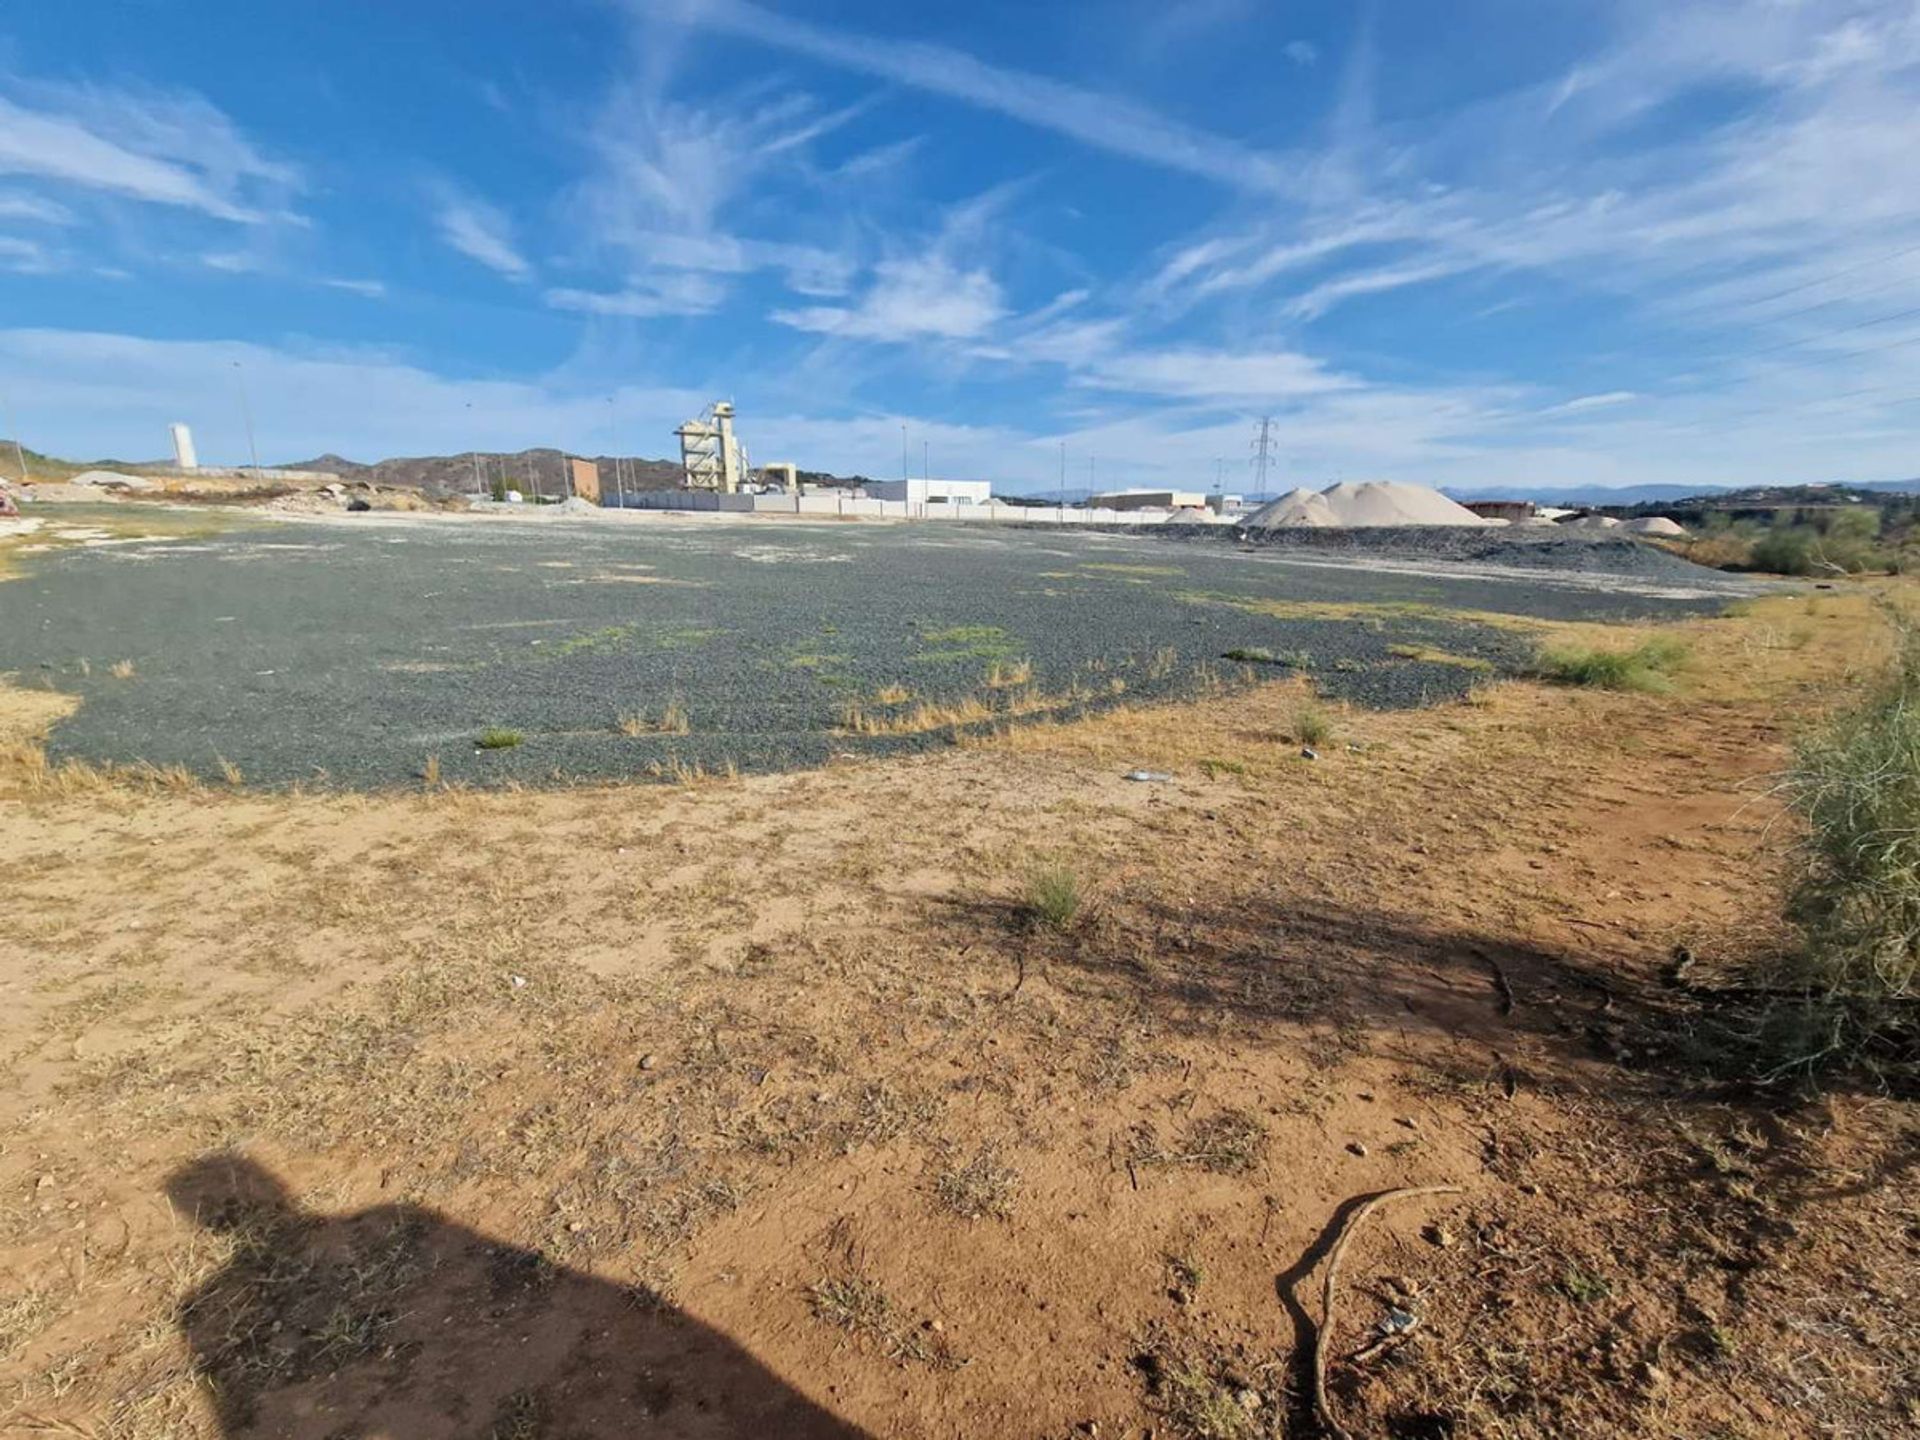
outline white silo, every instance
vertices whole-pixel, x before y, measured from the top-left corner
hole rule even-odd
[[[197,459],[189,426],[181,422],[173,422],[170,428],[176,463],[179,469],[191,471],[197,469]]]

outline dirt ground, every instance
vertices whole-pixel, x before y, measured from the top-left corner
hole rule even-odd
[[[1735,1084],[1693,992],[1663,982],[1678,946],[1695,958],[1689,985],[1728,984],[1778,936],[1778,865],[1792,839],[1767,790],[1795,730],[1884,653],[1871,601],[1852,592],[1773,599],[1681,626],[1695,661],[1671,697],[1496,684],[1461,704],[1397,714],[1334,711],[1317,760],[1302,759],[1294,685],[1029,729],[945,753],[743,780],[548,791],[257,795],[168,776],[49,771],[32,751],[58,697],[2,691],[0,974],[0,1433],[99,1436],[1205,1436],[1311,1435],[1311,1357],[1327,1255],[1358,1199],[1408,1185],[1459,1189],[1393,1202],[1355,1231],[1339,1276],[1327,1379],[1338,1419],[1354,1436],[1895,1436],[1920,1427],[1920,1113],[1862,1084]],[[1036,919],[1034,875],[1075,876],[1083,895]]]

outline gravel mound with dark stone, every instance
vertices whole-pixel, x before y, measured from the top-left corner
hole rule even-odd
[[[1412,706],[1449,697],[1528,662],[1529,637],[1463,612],[1573,619],[1639,619],[1713,611],[1723,600],[1710,593],[1600,588],[1555,576],[1413,573],[1358,564],[1296,563],[1285,545],[1168,542],[1147,536],[927,523],[913,526],[506,521],[292,521],[194,542],[76,549],[30,557],[20,578],[0,584],[0,668],[85,701],[50,737],[51,756],[182,765],[213,779],[229,761],[252,783],[408,784],[435,756],[443,778],[477,783],[644,776],[686,768],[764,770],[951,743],[950,726],[909,734],[862,734],[847,713],[897,720],[920,705],[985,707],[967,730],[1305,673],[1324,696],[1368,706]],[[1558,551],[1484,540],[1473,558]],[[475,745],[488,729],[519,732],[519,744]],[[1325,603],[1367,607],[1356,615],[1313,610]]]

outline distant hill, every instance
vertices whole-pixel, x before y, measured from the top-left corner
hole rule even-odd
[[[466,452],[442,456],[395,457],[373,462],[359,462],[331,453],[290,464],[284,468],[327,471],[349,481],[375,481],[381,485],[472,494],[477,474],[482,490],[503,476],[510,487],[524,492],[559,493],[562,486],[563,456],[559,450],[542,447],[516,452]],[[618,484],[631,493],[677,489],[682,484],[682,466],[676,461],[623,456],[618,457]],[[616,456],[589,456],[566,452],[566,457],[588,460],[598,465],[603,492],[612,493],[616,486]],[[815,485],[845,486],[865,483],[864,477],[841,478],[826,472],[798,471],[801,481]]]
[[[331,453],[287,464],[286,469],[328,471],[348,481],[372,481],[389,486],[462,493],[489,488],[502,477],[511,489],[557,494],[564,489],[564,457],[560,450],[542,447],[516,452],[469,452],[440,456],[396,457],[362,463]],[[634,457],[618,457],[622,485],[636,492],[676,488],[681,480],[681,467],[675,462]],[[613,490],[615,481],[615,456],[571,456],[597,463],[604,489]]]
[[[1719,493],[1748,493],[1761,489],[1802,491],[1845,490],[1886,493],[1920,493],[1920,476],[1911,479],[1843,484],[1766,487],[1705,486],[1656,483],[1618,487],[1596,486],[1556,487],[1545,485],[1520,485],[1481,487],[1444,486],[1442,492],[1459,501],[1511,499],[1527,499],[1544,504],[1569,507],[1621,507],[1671,501],[1696,500],[1704,501]]]

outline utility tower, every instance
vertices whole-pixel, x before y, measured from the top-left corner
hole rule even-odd
[[[1252,464],[1255,471],[1256,483],[1255,492],[1265,495],[1270,465],[1273,461],[1273,422],[1271,416],[1263,416],[1258,423],[1254,439],[1251,443],[1253,454]]]

